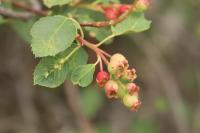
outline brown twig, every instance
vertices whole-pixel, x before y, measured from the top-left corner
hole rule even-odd
[[[36,14],[34,15],[47,16],[48,14],[48,12],[43,10],[39,10],[35,8],[30,7],[22,3],[16,2],[17,1],[12,1],[12,5],[17,8],[19,8],[31,13]]]
[[[33,8],[39,10],[43,9],[42,8],[41,1],[39,0],[30,0],[30,4],[31,3]]]
[[[27,12],[15,12],[9,9],[7,9],[0,7],[0,14],[6,17],[17,19],[26,20],[32,18],[32,14],[31,14]]]

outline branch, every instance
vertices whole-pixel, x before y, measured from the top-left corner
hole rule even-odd
[[[38,9],[31,7],[30,7],[22,3],[16,2],[17,1],[12,1],[12,4],[14,7],[22,9],[35,15],[46,16],[48,15],[48,12],[43,10]]]
[[[31,3],[33,8],[39,10],[43,9],[42,8],[42,6],[40,0],[30,0],[30,4]]]
[[[115,20],[105,21],[93,22],[85,23],[81,23],[79,24],[83,27],[98,27],[96,28],[111,26],[121,22],[127,18],[132,12],[133,10],[133,5],[132,8],[131,8],[120,17],[119,18]]]
[[[11,10],[0,7],[0,14],[6,17],[17,19],[27,20],[28,19],[32,18],[32,14],[31,14],[27,12],[15,12]]]
[[[115,20],[105,21],[91,22],[85,23],[81,23],[79,24],[83,27],[95,27],[99,28],[104,27],[111,26],[121,22],[127,18],[132,12],[134,8],[135,4],[138,1],[136,0],[135,0],[132,5],[132,8],[131,8],[121,16],[117,19]],[[47,16],[48,14],[48,12],[37,8],[29,7],[27,5],[20,3],[19,3],[15,1],[11,1],[11,2],[14,7],[22,9],[28,12],[33,16],[34,15]],[[0,12],[1,15],[6,16],[11,18],[24,19],[30,19],[30,17],[18,15],[18,14],[11,15],[9,14],[5,14],[4,11],[2,12]],[[32,1],[35,5],[37,0],[31,0]],[[37,5],[33,6],[36,7],[36,6]],[[36,2],[33,2],[34,1]]]
[[[26,5],[15,1],[11,1],[11,3],[14,7],[25,10],[26,11],[20,12],[16,12],[10,9],[6,9],[2,7],[0,7],[0,14],[6,17],[12,18],[15,19],[27,20],[32,18],[35,15],[46,16],[49,14],[47,13],[49,12],[45,11],[39,9],[40,4],[36,2],[37,0],[31,0],[32,2],[30,2],[34,5],[31,7],[30,7]],[[35,3],[33,3],[33,1],[35,1]],[[3,0],[2,2],[4,2]]]

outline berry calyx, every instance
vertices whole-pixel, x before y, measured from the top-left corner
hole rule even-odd
[[[109,80],[105,85],[105,92],[107,97],[110,98],[118,98],[117,94],[118,92],[118,86],[117,82],[116,82],[113,80]]]
[[[138,1],[135,6],[135,9],[138,11],[145,11],[149,8],[150,4],[150,0],[138,0]]]
[[[137,78],[136,71],[134,68],[132,69],[125,70],[122,76],[122,80],[128,82],[132,82]]]
[[[104,71],[99,71],[101,72],[98,72],[96,79],[96,81],[99,86],[100,87],[104,87],[106,83],[109,79],[109,77],[108,73]]]
[[[112,7],[108,7],[104,9],[104,14],[106,18],[110,20],[114,20],[118,18],[119,16],[120,15],[118,10]]]
[[[134,83],[128,83],[126,86],[127,89],[130,95],[133,95],[139,92],[139,87]]]
[[[119,11],[121,14],[122,14],[131,8],[131,6],[127,4],[122,4],[121,6],[120,4]]]

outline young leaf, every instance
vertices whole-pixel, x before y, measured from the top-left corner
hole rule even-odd
[[[63,52],[53,57],[47,57],[43,58],[37,66],[34,73],[34,82],[35,86],[36,84],[47,87],[54,88],[62,84],[65,80],[65,79],[70,77],[71,73],[77,66],[86,64],[88,57],[88,56],[84,49],[83,48],[75,47],[77,48],[71,47],[70,48]]]
[[[74,70],[71,76],[71,81],[72,79],[73,84],[77,84],[82,87],[86,87],[93,81],[93,77],[95,70],[95,66],[97,65],[93,64],[89,64],[85,65],[82,65],[78,67],[75,69]]]
[[[31,30],[31,34],[32,38],[31,43],[32,50],[36,57],[54,56],[55,55],[62,51],[63,51],[69,47],[70,47],[76,36],[77,32],[76,26],[75,26],[74,22],[73,22],[64,16],[56,15],[58,16],[50,16],[42,18],[34,24]]]
[[[120,35],[121,35],[128,32],[141,32],[146,30],[150,28],[151,21],[146,20],[143,13],[141,12],[135,12],[133,13],[125,20],[115,26],[112,26],[112,30],[113,34],[117,36]]]
[[[67,4],[73,0],[43,0],[44,4],[48,7],[50,8],[57,5],[62,5]]]

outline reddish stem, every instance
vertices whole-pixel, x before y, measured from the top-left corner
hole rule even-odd
[[[102,53],[106,56],[110,58],[112,56],[110,54],[105,51],[101,49],[100,48],[101,53]]]
[[[103,71],[103,67],[102,60],[101,58],[99,63],[100,67],[100,71],[102,72]]]
[[[103,54],[102,51],[104,51],[99,48],[95,46],[96,45],[92,43],[87,41],[88,40],[85,40],[79,36],[77,36],[76,39],[81,43],[91,49],[95,52],[96,52],[97,56],[98,54],[107,66],[109,62]]]

